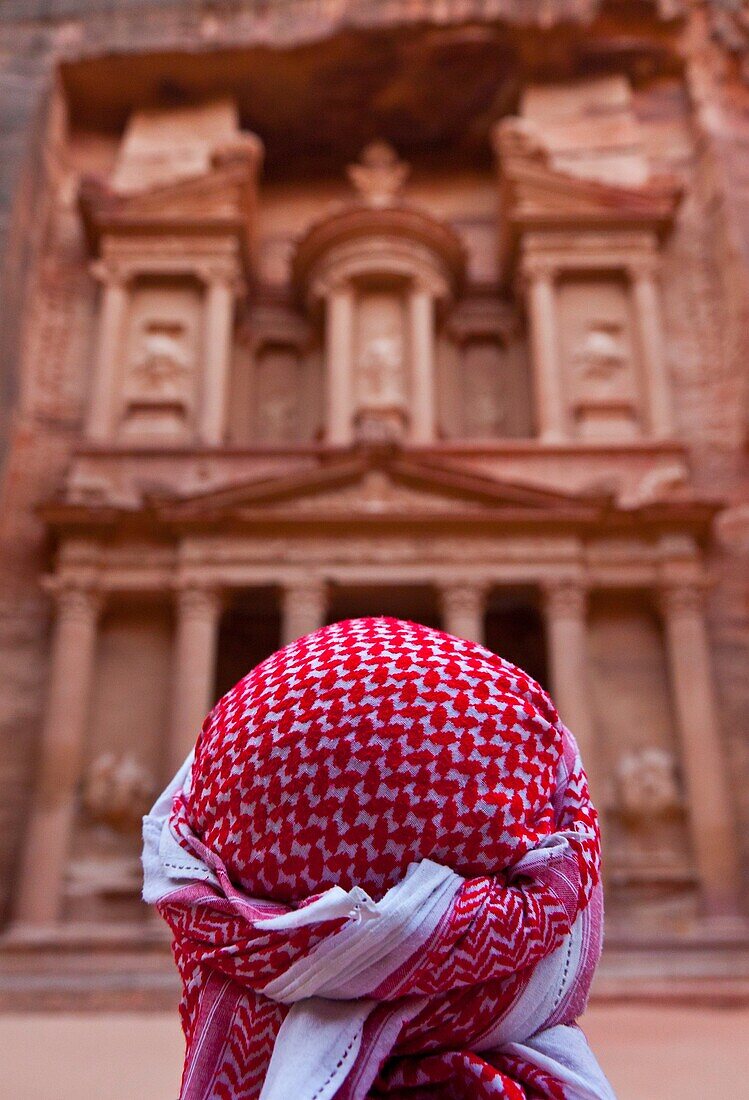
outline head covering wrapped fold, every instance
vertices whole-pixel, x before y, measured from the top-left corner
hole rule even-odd
[[[173,932],[173,951],[183,981],[182,1019],[187,1045],[180,1100],[336,1100],[450,1098],[609,1100],[614,1096],[574,1021],[583,1009],[603,938],[598,825],[575,741],[542,688],[522,671],[477,644],[411,623],[363,618],[328,626],[273,654],[224,696],[206,719],[195,750],[144,821],[144,898],[156,905]]]

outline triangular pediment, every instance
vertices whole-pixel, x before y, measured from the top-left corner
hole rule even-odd
[[[396,454],[387,456],[357,453],[322,462],[317,468],[270,479],[250,480],[176,501],[164,502],[158,507],[164,519],[176,522],[198,523],[225,520],[237,522],[276,521],[323,522],[388,519],[416,522],[426,519],[507,520],[590,519],[600,503],[532,486],[503,481],[451,464]]]

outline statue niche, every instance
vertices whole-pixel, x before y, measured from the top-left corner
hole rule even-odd
[[[461,302],[452,312],[441,341],[439,390],[441,431],[446,438],[485,440],[529,437],[532,431],[530,379],[525,347],[516,311],[490,294],[475,294]]]
[[[131,440],[185,438],[191,429],[196,397],[195,385],[199,322],[201,315],[200,289],[186,281],[176,281],[171,286],[165,281],[148,280],[135,287],[133,291],[125,356],[122,389],[121,436]]]
[[[394,292],[364,290],[360,295],[357,313],[358,327],[355,366],[355,408],[354,419],[358,437],[374,440],[402,438],[407,425],[408,413],[407,373],[404,307],[403,299]]]
[[[623,278],[592,274],[562,279],[560,286],[560,319],[564,371],[571,396],[571,412],[575,434],[583,439],[607,441],[627,441],[641,436],[643,424],[643,406],[628,290]]]
[[[290,344],[268,342],[257,353],[255,371],[255,425],[254,438],[261,444],[280,444],[298,441],[302,435],[300,399],[303,391],[302,367],[298,350]]]
[[[465,272],[465,256],[462,243],[450,226],[412,205],[402,194],[410,169],[385,142],[375,142],[364,149],[359,163],[347,167],[356,194],[351,200],[313,225],[297,244],[293,264],[296,294],[315,323],[321,317],[325,349],[325,440],[336,446],[348,446],[355,442],[432,444],[436,430],[435,364],[437,333],[442,318],[461,287]]]

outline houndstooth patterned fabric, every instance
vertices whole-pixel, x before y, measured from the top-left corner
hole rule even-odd
[[[330,888],[364,889],[375,905],[419,866],[443,865],[461,876],[444,912],[425,942],[393,972],[380,974],[365,991],[373,1004],[352,1069],[335,1095],[340,1099],[445,1097],[568,1098],[579,1095],[570,1084],[501,1033],[539,969],[567,950],[563,978],[553,1002],[547,1000],[537,1029],[571,1026],[584,1006],[601,939],[598,824],[577,749],[547,694],[524,672],[478,645],[419,625],[388,619],[360,619],[328,626],[278,651],[246,676],[216,704],[201,730],[188,783],[175,794],[169,827],[180,846],[207,869],[201,881],[185,881],[157,902],[173,933],[175,957],[183,982],[182,1016],[187,1048],[181,1100],[250,1100],[260,1096],[276,1040],[290,1007],[262,992],[334,943],[352,918],[338,916],[292,928],[268,930],[262,919],[306,906]],[[572,930],[579,928],[574,965],[570,960]]]

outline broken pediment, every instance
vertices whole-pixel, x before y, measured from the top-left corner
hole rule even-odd
[[[96,249],[102,234],[122,232],[193,231],[230,226],[249,234],[254,220],[257,180],[263,157],[263,144],[255,134],[239,131],[235,107],[229,100],[188,108],[135,112],[128,124],[111,179],[87,177],[82,180],[79,199],[89,241]]]
[[[92,177],[82,180],[80,192],[80,205],[90,244],[95,250],[104,232],[200,230],[208,226],[212,228],[237,227],[243,223],[250,227],[254,205],[254,176],[252,149],[233,150],[201,176],[170,183],[158,184],[149,190],[127,195],[119,194],[105,183]]]
[[[507,221],[513,229],[556,228],[568,224],[578,227],[640,227],[661,233],[667,230],[672,222],[680,192],[676,179],[653,176],[635,111],[631,86],[625,76],[619,75],[562,84],[531,86],[523,95],[520,117],[506,118],[495,126],[493,136]]]
[[[570,224],[578,228],[591,225],[597,227],[628,225],[665,232],[672,223],[680,195],[679,187],[674,180],[654,177],[638,185],[619,185],[556,168],[541,136],[532,123],[517,119],[508,119],[499,124],[495,131],[495,148],[497,152],[507,220],[519,228],[544,227],[559,227]]]
[[[158,509],[165,520],[191,523],[251,520],[325,521],[393,518],[403,520],[462,518],[466,520],[551,521],[592,519],[601,503],[529,486],[499,481],[452,465],[397,455],[374,455],[365,453],[322,464],[318,469],[289,476],[239,484],[177,501],[165,502]]]

